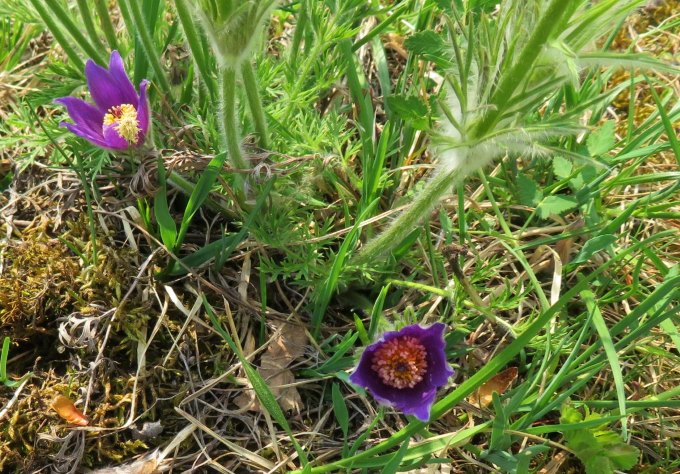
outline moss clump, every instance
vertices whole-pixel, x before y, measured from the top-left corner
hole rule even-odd
[[[56,239],[51,239],[40,233],[36,232],[25,236],[23,241],[12,241],[0,250],[2,257],[2,271],[0,275],[0,331],[16,340],[24,339],[32,334],[45,332],[45,323],[71,312],[75,298],[77,278],[80,272],[80,266],[78,260],[63,242]]]

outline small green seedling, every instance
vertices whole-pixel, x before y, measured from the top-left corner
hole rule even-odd
[[[10,343],[10,338],[6,336],[3,341],[2,349],[0,353],[0,383],[2,383],[9,388],[13,388],[17,387],[23,383],[31,374],[30,372],[26,374],[20,379],[15,381],[8,379],[7,374],[7,363],[9,351]]]

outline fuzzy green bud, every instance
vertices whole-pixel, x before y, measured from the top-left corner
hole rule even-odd
[[[277,3],[277,0],[199,0],[196,5],[195,12],[202,24],[207,37],[216,53],[220,67],[238,69],[239,65],[249,56],[260,38],[267,19]]]

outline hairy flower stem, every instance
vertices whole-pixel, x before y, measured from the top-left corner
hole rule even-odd
[[[226,148],[233,167],[238,170],[243,171],[248,171],[248,165],[243,157],[241,150],[241,141],[237,119],[236,88],[236,70],[231,67],[226,67],[221,70],[220,105],[220,117],[222,130]],[[234,174],[234,190],[238,200],[242,206],[245,202],[245,181],[242,174],[238,172]]]
[[[565,0],[552,0],[520,54],[516,62],[507,73],[502,75],[499,85],[490,100],[489,112],[473,127],[469,134],[472,140],[481,139],[493,129],[501,118],[518,84],[523,83],[522,77],[527,74],[531,74],[532,67],[542,50],[544,44],[548,42],[555,27],[560,24],[571,3]],[[425,219],[444,194],[455,184],[477,168],[467,163],[452,170],[442,167],[435,170],[435,175],[415,198],[412,204],[378,236],[367,243],[351,263],[360,265],[371,261],[399,245],[415,226]],[[476,160],[480,164],[488,161],[483,159],[479,160],[475,153],[466,153],[463,161]]]
[[[269,145],[268,138],[267,125],[255,73],[252,64],[247,60],[241,64],[241,73],[254,125],[259,141],[259,147],[267,149]]]
[[[442,172],[434,176],[417,196],[410,206],[405,210],[378,236],[366,244],[357,256],[352,259],[350,264],[359,265],[371,262],[398,245],[405,239],[415,226],[425,218],[438,202],[441,197],[456,184],[460,175],[458,169],[451,172]]]

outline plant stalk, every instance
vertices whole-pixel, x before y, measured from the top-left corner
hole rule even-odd
[[[100,23],[105,36],[109,45],[112,50],[117,50],[118,48],[117,39],[106,0],[94,0],[95,8],[100,20]]]
[[[72,46],[72,42],[68,40],[61,29],[54,20],[53,16],[49,14],[43,5],[40,0],[29,0],[34,7],[50,32],[54,38],[64,51],[75,68],[82,71],[84,68],[84,63]]]
[[[241,151],[241,141],[237,116],[236,91],[236,69],[229,67],[221,69],[220,100],[220,119],[225,147],[227,151],[233,167],[238,170],[243,171],[248,171],[249,167],[244,158]],[[234,187],[236,195],[242,206],[245,201],[245,180],[242,174],[238,173],[234,173]]]
[[[350,265],[362,265],[377,259],[385,253],[401,243],[419,222],[426,218],[442,196],[460,179],[459,169],[449,172],[441,172],[433,177],[425,186],[408,208],[399,215],[396,220],[389,224],[388,228],[364,246],[356,257],[351,260]]]
[[[62,8],[59,2],[53,1],[44,2],[52,12],[59,20],[75,41],[90,58],[102,65],[107,65],[107,59],[100,49],[99,50],[91,44],[83,34],[80,29],[75,23],[68,12]],[[32,2],[34,5],[41,2]]]
[[[202,82],[205,84],[212,98],[216,97],[216,86],[214,80],[209,71],[204,48],[202,43],[192,15],[185,0],[175,0],[175,7],[181,24],[185,34],[186,39],[199,71]]]
[[[256,76],[252,65],[250,61],[246,60],[241,65],[241,74],[247,96],[251,114],[254,124],[255,130],[259,140],[259,147],[267,149],[269,144],[266,117],[263,108]]]

